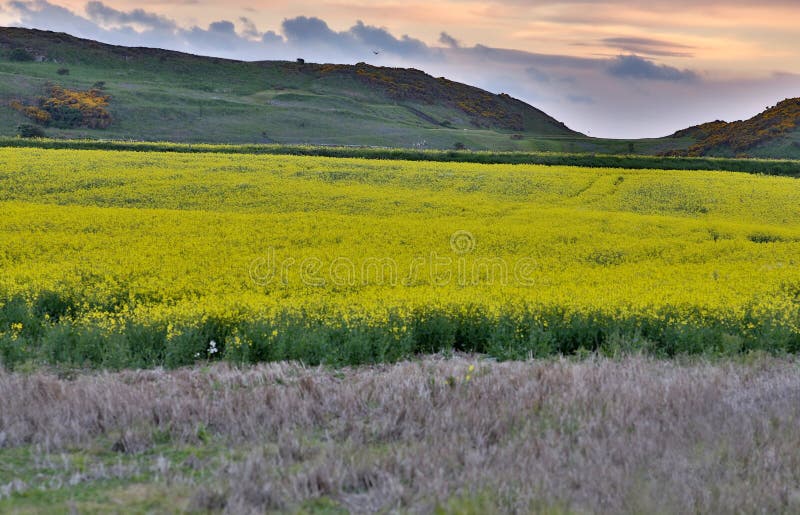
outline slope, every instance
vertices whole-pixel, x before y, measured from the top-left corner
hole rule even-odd
[[[673,138],[692,138],[696,142],[686,150],[674,150],[669,154],[689,156],[723,156],[789,158],[800,158],[800,97],[783,101],[748,120],[729,123],[722,121],[716,121],[688,128],[674,133]]]
[[[539,110],[505,94],[498,95],[442,78],[434,78],[419,70],[376,67],[363,63],[355,65],[315,64],[283,61],[245,62],[205,57],[156,49],[120,47],[77,38],[65,34],[18,28],[0,28],[0,135],[14,135],[18,124],[31,122],[20,107],[36,106],[48,97],[52,85],[78,92],[101,91],[109,100],[110,125],[102,130],[86,128],[84,124],[49,124],[47,135],[58,137],[115,138],[185,142],[264,142],[447,148],[463,145],[468,148],[504,150],[560,150],[568,145],[581,147],[588,139]]]

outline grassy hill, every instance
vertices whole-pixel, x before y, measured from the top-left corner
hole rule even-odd
[[[70,107],[75,100],[86,101],[85,110],[95,114],[78,123],[68,115],[44,123],[47,136],[58,138],[123,139],[200,143],[259,143],[374,146],[441,149],[464,148],[479,150],[735,157],[800,158],[800,99],[786,100],[751,119],[729,123],[717,121],[685,129],[663,139],[617,140],[590,138],[572,130],[548,114],[506,94],[495,94],[414,69],[378,67],[363,63],[352,65],[275,61],[247,62],[199,56],[158,49],[115,46],[48,31],[0,27],[0,137],[16,135],[18,126],[38,117],[32,109],[44,104]],[[106,110],[96,117],[98,105]]]
[[[59,137],[125,138],[187,142],[256,142],[379,145],[413,147],[451,148],[459,142],[469,148],[529,149],[529,137],[580,140],[585,138],[536,108],[505,95],[498,95],[414,70],[383,68],[362,64],[342,65],[283,62],[245,62],[197,56],[156,49],[119,47],[80,39],[64,34],[16,28],[0,28],[0,135],[14,134],[17,125],[27,121],[26,115],[10,107],[14,101],[29,105],[48,95],[49,83],[80,92],[99,85],[110,98],[108,109],[113,122],[102,131],[80,127],[47,127],[48,135]]]
[[[679,140],[690,138],[696,141],[690,147],[671,152],[672,155],[696,156],[744,157],[800,158],[800,97],[783,101],[748,120],[729,123],[720,120],[696,126],[676,132],[673,137]]]
[[[79,93],[102,85],[102,95],[109,97],[107,108],[111,122],[106,128],[47,126],[46,131],[49,137],[123,139],[184,142],[356,145],[451,149],[458,145],[477,150],[596,152],[649,154],[674,150],[677,139],[639,140],[635,142],[587,138],[547,114],[519,100],[441,78],[435,78],[418,70],[377,67],[362,63],[355,65],[316,64],[279,61],[246,62],[198,56],[157,49],[120,47],[77,38],[66,34],[18,28],[0,28],[0,136],[15,135],[19,124],[31,121],[11,104],[35,105],[38,98],[49,97],[52,84]],[[695,140],[684,138],[681,143],[683,149]]]

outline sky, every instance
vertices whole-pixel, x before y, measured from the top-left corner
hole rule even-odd
[[[58,31],[114,44],[166,48],[205,55],[250,60],[305,58],[308,62],[367,63],[382,66],[412,67],[522,99],[581,132],[600,138],[661,137],[691,125],[719,119],[730,121],[748,118],[785,98],[800,96],[800,0],[496,0],[492,1],[338,0],[315,2],[304,0],[228,0],[224,2],[201,0],[13,0],[0,3],[0,24]]]

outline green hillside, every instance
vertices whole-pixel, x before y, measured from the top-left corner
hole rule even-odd
[[[610,140],[588,138],[536,108],[502,93],[498,95],[444,78],[435,78],[419,70],[377,67],[362,63],[355,65],[320,64],[279,61],[247,62],[205,57],[157,49],[121,47],[80,39],[66,34],[27,29],[0,27],[0,136],[16,136],[18,126],[32,121],[23,111],[52,98],[53,85],[67,91],[54,104],[95,91],[97,97],[108,97],[108,119],[86,118],[82,124],[46,123],[46,135],[55,138],[121,139],[180,142],[355,145],[442,149],[463,148],[478,150],[654,154],[688,147],[694,139]]]
[[[687,156],[750,157],[788,158],[800,159],[800,97],[783,101],[748,120],[728,123],[723,121],[716,121],[692,127],[675,133],[672,137],[678,140],[692,139],[696,142],[689,147],[669,152],[670,155]]]
[[[19,124],[38,122],[49,137],[219,143],[259,143],[374,146],[441,149],[464,148],[478,150],[735,157],[800,158],[800,99],[786,100],[749,120],[730,123],[717,121],[685,129],[665,138],[633,140],[593,139],[572,130],[543,111],[505,94],[496,94],[412,69],[378,67],[363,63],[349,65],[278,61],[246,62],[193,55],[158,49],[114,46],[47,31],[0,27],[0,137],[17,135]],[[53,114],[46,121],[38,109],[44,106]]]
[[[107,108],[112,121],[105,129],[90,129],[84,125],[47,123],[46,134],[55,137],[125,138],[187,142],[258,142],[451,148],[459,143],[469,148],[557,150],[586,139],[538,109],[505,95],[498,95],[414,70],[382,68],[361,63],[355,66],[285,62],[245,62],[195,56],[166,50],[112,46],[57,33],[15,28],[0,28],[0,135],[14,135],[19,124],[31,122],[18,106],[34,107],[49,97],[52,84],[72,91],[87,92],[95,88],[110,98]],[[530,138],[543,138],[542,142],[534,143]]]

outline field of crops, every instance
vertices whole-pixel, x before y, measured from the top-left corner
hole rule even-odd
[[[297,358],[307,363],[353,364],[396,360],[417,353],[462,350],[509,358],[598,351],[610,355],[639,351],[668,356],[685,353],[732,354],[757,349],[778,352],[800,352],[800,189],[795,179],[732,173],[366,160],[313,157],[4,148],[0,158],[0,361],[12,368],[43,362],[74,366],[178,366],[210,358],[248,362]]]

